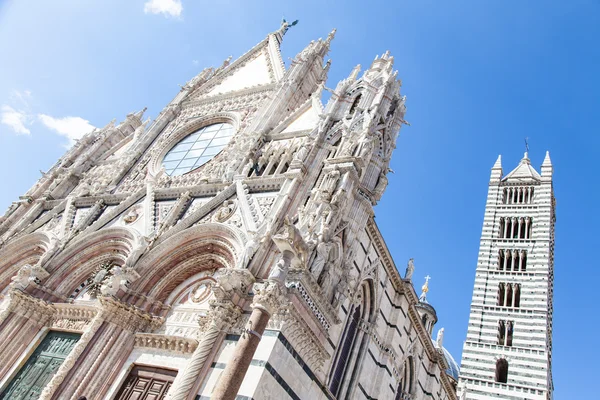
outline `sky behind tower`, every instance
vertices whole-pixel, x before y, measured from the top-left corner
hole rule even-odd
[[[557,205],[553,358],[555,399],[590,399],[598,396],[594,386],[600,349],[594,345],[597,332],[595,286],[600,274],[593,250],[599,241],[597,154],[599,148],[600,64],[600,2],[593,0],[551,1],[408,1],[280,2],[227,0],[216,2],[186,0],[10,1],[0,2],[0,146],[1,212],[27,190],[81,134],[147,106],[147,114],[154,118],[188,80],[207,66],[219,66],[230,54],[236,59],[278,27],[282,17],[301,21],[286,34],[282,49],[286,63],[311,40],[323,37],[334,27],[338,29],[329,57],[333,60],[328,82],[329,88],[348,75],[356,63],[368,67],[376,54],[391,51],[408,99],[406,118],[412,126],[403,128],[392,161],[389,187],[376,210],[376,219],[402,275],[408,258],[415,258],[415,287],[421,287],[425,275],[432,276],[428,298],[440,317],[436,328],[445,327],[445,345],[459,362],[465,338],[490,169],[500,153],[505,173],[515,168],[525,151],[524,140],[528,138],[532,163],[538,170],[547,149],[553,161]]]

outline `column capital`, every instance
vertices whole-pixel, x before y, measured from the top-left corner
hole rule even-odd
[[[221,301],[213,300],[210,303],[210,308],[207,316],[200,317],[199,322],[201,332],[206,332],[211,326],[215,328],[219,331],[227,331],[234,325],[241,315],[242,311],[240,307],[235,305],[232,301],[228,300]]]
[[[277,281],[269,279],[263,283],[255,286],[254,290],[255,294],[252,303],[252,308],[262,310],[266,312],[270,315],[272,315],[284,309],[289,305],[288,290],[284,285]]]

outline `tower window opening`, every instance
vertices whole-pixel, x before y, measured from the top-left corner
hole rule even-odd
[[[513,321],[500,320],[498,326],[498,344],[502,346],[512,346],[513,340],[513,331],[514,325]]]
[[[526,271],[527,259],[527,251],[525,250],[524,249],[521,253],[521,261],[520,270],[523,271],[521,272]]]
[[[505,284],[503,283],[499,283],[498,294],[498,305],[500,306],[504,306],[505,290]]]
[[[495,380],[496,382],[501,383],[507,383],[508,373],[508,363],[509,362],[504,359],[499,359],[496,363]]]
[[[505,255],[503,250],[499,250],[498,259],[498,270],[502,271],[503,270],[504,270],[505,259]]]

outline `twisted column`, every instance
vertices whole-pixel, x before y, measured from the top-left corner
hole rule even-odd
[[[181,377],[178,376],[167,397],[170,400],[184,400],[188,398],[211,354],[217,346],[215,345],[224,331],[228,330],[241,314],[241,309],[230,301],[212,303],[208,322],[199,342],[198,346],[192,355],[186,367],[182,372]]]

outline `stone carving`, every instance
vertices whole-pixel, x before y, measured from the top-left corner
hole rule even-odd
[[[444,328],[442,328],[438,330],[436,341],[436,344],[438,348],[442,349],[444,336]]]
[[[405,275],[404,279],[409,280],[411,280],[412,276],[414,272],[414,259],[412,258],[410,259],[409,259],[405,273]]]
[[[141,213],[141,206],[136,206],[132,208],[123,216],[123,220],[126,224],[130,224],[138,220],[139,217]]]
[[[253,275],[247,269],[227,268],[221,268],[215,275],[216,283],[213,288],[216,297],[220,300],[230,298],[235,292],[241,295],[245,295],[254,281]]]
[[[241,259],[238,265],[238,268],[247,268],[251,260],[258,248],[260,244],[252,236],[246,243],[243,251]]]
[[[275,280],[269,279],[263,283],[255,285],[254,292],[255,293],[253,298],[252,307],[260,309],[271,315],[284,308],[289,306],[289,301],[287,297],[287,288]]]
[[[237,208],[237,202],[230,200],[226,200],[218,210],[213,214],[212,220],[216,222],[224,222],[228,219],[233,215]]]
[[[175,336],[164,335],[144,333],[136,333],[134,345],[136,347],[155,349],[158,350],[164,350],[170,352],[176,352],[185,354],[194,352],[198,345],[197,340]]]
[[[290,251],[293,255],[292,264],[295,266],[300,266],[305,267],[307,259],[308,247],[297,227],[290,221],[289,217],[286,216],[284,220],[284,226],[271,238],[281,252]]]
[[[130,267],[121,267],[115,264],[110,271],[110,275],[105,278],[102,285],[100,289],[101,293],[106,296],[115,296],[120,289],[126,287],[130,283],[134,281],[139,278],[139,274]]]
[[[49,276],[49,273],[43,268],[37,264],[33,266],[26,264],[20,268],[15,276],[11,278],[11,287],[17,289],[24,290],[29,284],[33,282],[37,282],[42,280]]]

